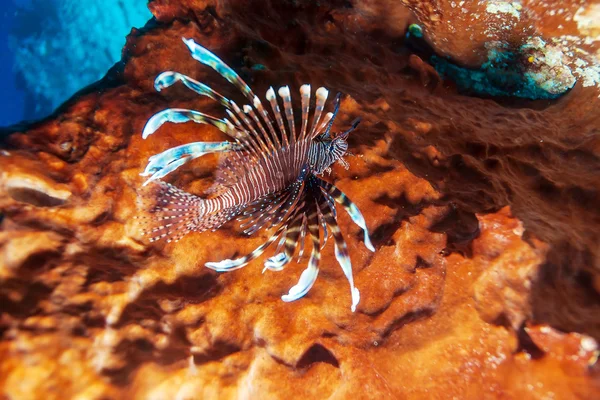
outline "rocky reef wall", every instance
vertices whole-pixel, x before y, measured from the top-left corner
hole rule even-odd
[[[129,34],[121,62],[101,81],[79,94],[46,120],[5,130],[0,159],[0,207],[3,217],[0,236],[0,385],[6,398],[286,398],[292,393],[306,398],[593,399],[600,397],[600,372],[597,361],[600,336],[600,102],[596,76],[598,49],[597,3],[574,1],[322,1],[246,1],[154,0],[148,5],[156,19]],[[192,60],[180,38],[193,38],[223,58],[261,95],[270,86],[311,84],[345,92],[337,125],[346,126],[359,115],[363,122],[350,138],[349,171],[336,166],[330,177],[362,210],[377,251],[371,254],[362,246],[360,233],[347,216],[340,215],[362,298],[355,314],[350,312],[347,283],[330,247],[324,250],[321,277],[305,299],[285,304],[279,298],[296,281],[304,266],[292,264],[283,272],[262,274],[258,261],[237,272],[218,274],[203,267],[204,263],[248,253],[266,238],[245,238],[232,226],[213,233],[190,234],[176,244],[150,244],[140,236],[133,217],[143,212],[137,196],[148,157],[169,147],[193,141],[226,139],[215,129],[190,123],[166,125],[148,141],[140,137],[148,117],[168,106],[216,111],[216,105],[178,86],[157,94],[153,79],[165,69],[183,72],[234,98],[237,94],[216,73]],[[517,68],[501,67],[497,74],[528,74],[536,88],[560,94],[536,100],[513,93],[482,92],[441,73],[431,61],[434,55],[465,71],[481,71],[492,50],[514,52]],[[199,195],[211,185],[217,158],[203,157],[168,179],[179,187]],[[419,25],[419,37],[407,33],[413,23]]]

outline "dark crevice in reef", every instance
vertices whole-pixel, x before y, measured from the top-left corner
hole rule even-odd
[[[156,321],[160,321],[166,313],[158,305],[157,300],[170,300],[174,309],[181,308],[185,305],[190,304],[202,303],[213,297],[217,297],[223,288],[218,283],[216,275],[208,273],[199,277],[181,277],[171,284],[167,284],[161,281],[151,288],[144,291],[142,295],[134,301],[128,304],[124,310],[118,324],[119,326],[142,319],[151,319]]]
[[[533,359],[540,359],[544,354],[543,350],[538,347],[534,342],[527,332],[524,325],[517,331],[518,345],[516,352],[522,352],[526,353]]]
[[[447,236],[447,243],[445,253],[457,252],[467,257],[472,257],[472,251],[471,246],[472,241],[478,237],[480,233],[479,223],[475,214],[461,210],[460,208],[452,207],[449,213],[445,215],[443,219],[430,228],[432,232],[445,233]]]
[[[325,363],[330,365],[336,368],[339,368],[339,362],[337,358],[333,355],[331,351],[324,346],[320,344],[316,343],[309,348],[300,359],[295,367],[299,369],[310,368],[311,364],[318,363]]]
[[[589,271],[566,268],[562,263],[547,262],[542,267],[539,275],[532,288],[532,300],[533,322],[541,324],[547,324],[565,332],[581,332],[600,340],[600,321],[597,317],[600,312],[600,295],[593,285],[593,277]],[[565,247],[558,249],[553,249],[548,256],[550,260],[554,259],[560,262],[567,256],[573,263],[583,262],[580,258],[586,256],[576,250]]]
[[[138,269],[136,265],[143,258],[140,256],[127,254],[126,250],[112,248],[108,249],[102,248],[92,248],[81,254],[76,255],[72,263],[80,263],[89,267],[86,277],[86,285],[92,285],[99,282],[112,282],[121,281],[135,274]]]
[[[404,326],[418,320],[428,318],[432,316],[435,312],[435,309],[431,308],[423,308],[407,313],[400,318],[395,321],[391,324],[383,331],[381,335],[382,339],[388,339],[392,333],[400,329]]]
[[[51,195],[40,190],[37,190],[33,188],[21,187],[16,187],[7,189],[7,194],[17,201],[27,203],[37,207],[55,207],[64,204],[67,200],[59,198],[51,196]]]
[[[17,302],[0,294],[0,303],[2,306],[1,310],[19,319],[24,319],[30,316],[38,314],[41,310],[41,303],[48,300],[53,291],[53,288],[41,283],[35,283],[31,284],[26,287],[23,282],[16,280],[10,280],[3,282],[3,286],[10,288],[11,286],[18,287],[22,297]]]
[[[376,246],[393,244],[392,236],[404,221],[411,217],[418,215],[422,209],[429,205],[425,202],[414,204],[410,203],[404,194],[397,198],[393,198],[386,194],[376,199],[375,202],[379,204],[388,206],[395,211],[392,222],[380,225],[379,227],[370,234],[372,241]]]
[[[189,349],[191,345],[180,327],[174,327],[174,331],[169,337],[170,346],[165,350],[157,348],[151,341],[145,338],[129,339],[121,341],[112,351],[127,361],[124,365],[114,368],[107,368],[102,372],[115,384],[121,386],[125,386],[129,384],[131,380],[131,376],[140,366],[150,362],[156,363],[164,367],[189,359]],[[210,360],[217,360],[222,357],[210,358]],[[198,363],[198,359],[194,356],[194,361]],[[222,356],[230,353],[221,353]]]
[[[242,350],[237,344],[221,342],[217,342],[212,344],[211,348],[205,352],[201,354],[194,354],[193,356],[195,364],[203,364],[214,361],[218,361]]]

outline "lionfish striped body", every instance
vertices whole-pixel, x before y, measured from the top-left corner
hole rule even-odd
[[[319,177],[336,161],[347,167],[342,157],[347,153],[347,135],[356,128],[357,122],[347,131],[332,137],[330,131],[339,108],[340,94],[336,97],[334,111],[322,116],[328,92],[324,87],[316,91],[316,103],[311,126],[309,122],[311,85],[303,85],[300,90],[302,119],[300,130],[296,129],[290,92],[286,85],[278,90],[284,106],[282,111],[272,87],[266,93],[275,121],[250,88],[234,71],[211,52],[191,40],[183,39],[193,58],[215,70],[242,92],[251,103],[241,108],[234,102],[194,79],[173,71],[162,72],[155,80],[155,88],[159,91],[179,81],[198,94],[209,97],[223,105],[229,118],[220,119],[194,110],[182,109],[166,109],[152,116],[147,123],[142,134],[144,139],[159,129],[164,122],[181,123],[190,121],[212,125],[231,137],[234,141],[216,142],[196,142],[172,148],[151,157],[145,170],[141,175],[150,177],[144,185],[154,181],[158,189],[153,198],[156,205],[152,210],[151,227],[143,233],[150,235],[152,241],[163,239],[175,241],[192,231],[215,230],[234,217],[238,217],[246,234],[250,235],[262,229],[274,230],[268,240],[248,255],[237,259],[208,262],[206,266],[220,272],[241,268],[264,252],[268,246],[279,240],[275,254],[264,262],[265,270],[281,271],[295,256],[299,245],[298,260],[302,257],[305,241],[312,242],[312,250],[307,269],[302,274],[299,281],[282,300],[293,301],[305,295],[315,282],[319,269],[320,252],[330,234],[335,240],[335,255],[350,284],[353,312],[359,301],[359,291],[354,287],[351,264],[346,244],[337,223],[335,202],[342,205],[354,222],[364,230],[365,245],[373,251],[364,219],[358,209],[339,189]],[[225,157],[218,171],[212,197],[204,199],[181,190],[159,180],[187,162],[209,153],[223,153]]]

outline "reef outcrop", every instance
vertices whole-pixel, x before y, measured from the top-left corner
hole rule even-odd
[[[245,1],[155,0],[148,4],[156,19],[128,36],[122,60],[100,82],[83,91],[43,121],[2,131],[0,168],[0,387],[5,398],[285,398],[291,393],[307,398],[590,399],[599,398],[600,282],[600,101],[596,77],[598,44],[592,15],[599,8],[579,2],[345,1],[316,2]],[[366,251],[358,228],[341,212],[338,222],[346,234],[361,300],[355,313],[350,312],[347,283],[330,246],[324,249],[320,279],[305,298],[290,304],[279,299],[295,282],[304,265],[292,263],[285,271],[262,273],[260,261],[234,272],[219,274],[204,267],[203,263],[248,253],[266,238],[242,236],[233,225],[212,233],[190,234],[176,244],[149,243],[141,237],[133,217],[144,211],[137,197],[148,156],[181,143],[227,139],[214,128],[189,123],[166,125],[145,141],[140,134],[149,116],[169,106],[210,111],[216,105],[176,85],[157,94],[153,79],[164,70],[178,70],[234,98],[238,94],[215,73],[192,60],[180,38],[193,38],[223,58],[260,94],[270,86],[311,84],[345,92],[337,125],[346,126],[359,115],[363,122],[350,138],[349,170],[336,166],[330,177],[363,211],[377,252]],[[536,80],[546,87],[567,67],[577,82],[555,99],[534,100],[469,92],[449,76],[440,76],[430,58],[433,54],[461,67],[475,69],[486,63],[491,41],[519,48],[537,37],[557,45],[569,62]],[[207,155],[178,170],[167,181],[198,195],[210,187],[218,158]],[[405,37],[410,24],[421,26],[422,38]],[[542,70],[525,66],[517,72],[543,74]],[[510,29],[498,24],[515,19]],[[554,11],[550,19],[535,18]]]

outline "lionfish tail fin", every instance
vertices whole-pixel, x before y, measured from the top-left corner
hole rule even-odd
[[[160,241],[164,239],[167,243],[179,240],[189,232],[201,230],[201,221],[207,218],[205,201],[199,197],[179,189],[167,183],[158,181],[146,187],[140,194],[140,199],[147,214],[136,219],[140,222],[140,230],[142,235],[148,237],[150,242]]]

